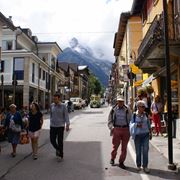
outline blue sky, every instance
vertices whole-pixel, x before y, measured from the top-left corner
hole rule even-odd
[[[132,2],[134,0],[30,0],[27,4],[27,1],[23,0],[13,0],[9,1],[5,0],[1,0],[0,3],[1,11],[6,17],[11,16],[15,26],[19,26],[23,28],[31,28],[33,35],[36,35],[40,41],[56,41],[62,49],[68,47],[70,41],[73,37],[77,38],[81,45],[89,46],[97,57],[100,53],[105,58],[109,59],[110,61],[114,61],[113,51],[113,47],[114,33],[117,31],[121,12],[125,12],[131,10]]]

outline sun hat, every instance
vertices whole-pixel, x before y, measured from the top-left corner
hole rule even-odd
[[[124,101],[124,98],[119,96],[118,98],[117,96],[117,101]]]

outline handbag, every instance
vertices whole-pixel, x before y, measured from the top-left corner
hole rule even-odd
[[[130,134],[132,137],[132,139],[135,139],[136,133],[136,128],[137,130],[136,125],[135,123],[131,123],[131,121],[129,126]]]
[[[29,141],[29,136],[27,132],[28,131],[23,131],[25,132],[21,132],[20,135],[20,144],[23,144],[21,145],[25,144],[29,144],[30,140]]]
[[[10,121],[9,127],[12,131],[17,133],[21,132],[21,126],[19,124],[15,124],[14,120],[12,118]]]

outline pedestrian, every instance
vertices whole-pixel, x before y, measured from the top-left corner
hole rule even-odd
[[[146,105],[145,107],[145,103],[143,100],[139,100],[137,103],[137,111],[134,112],[132,116],[130,124],[130,132],[132,132],[135,134],[131,134],[133,137],[135,146],[136,156],[136,160],[137,170],[140,171],[142,166],[145,173],[149,173],[150,171],[148,168],[148,161],[149,143],[149,139],[151,139],[152,138],[150,121],[148,118],[147,112],[145,111]],[[131,129],[132,128],[134,128],[134,130]]]
[[[124,99],[120,97],[119,96],[116,100],[116,104],[111,110],[108,117],[108,126],[111,132],[112,136],[112,142],[113,148],[111,153],[111,157],[110,164],[113,165],[115,164],[115,160],[120,143],[121,145],[121,153],[119,157],[119,167],[123,169],[126,169],[126,167],[124,164],[125,158],[126,160],[127,150],[127,145],[129,141],[130,136],[129,129],[129,124],[131,116],[131,112],[129,108],[124,105]]]
[[[38,157],[38,142],[40,134],[41,129],[43,124],[43,114],[41,112],[38,104],[34,102],[32,102],[31,107],[31,109],[29,113],[28,124],[29,124],[28,128],[29,132],[28,133],[31,140],[32,154],[34,160],[36,160]]]
[[[151,107],[152,119],[154,123],[155,127],[156,136],[160,135],[159,134],[159,132],[162,136],[161,127],[161,116],[163,108],[163,106],[160,100],[160,96],[158,95],[156,95],[153,102],[152,101]]]
[[[58,160],[62,161],[64,156],[63,149],[63,143],[64,133],[64,129],[66,129],[66,131],[69,131],[70,122],[69,119],[67,108],[65,104],[61,103],[61,96],[59,93],[55,93],[53,97],[53,99],[54,103],[51,104],[50,109],[50,139],[51,143],[56,150],[56,155],[58,159]]]
[[[22,118],[20,114],[16,109],[16,105],[15,104],[11,104],[9,107],[10,112],[7,115],[5,122],[5,129],[6,127],[8,131],[7,135],[8,133],[8,142],[11,143],[12,147],[12,151],[11,156],[14,157],[16,156],[16,152],[17,146],[20,142],[20,133],[23,127]]]

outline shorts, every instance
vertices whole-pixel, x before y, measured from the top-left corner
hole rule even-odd
[[[28,134],[30,138],[38,138],[40,135],[40,130],[38,130],[34,132],[29,131]]]

